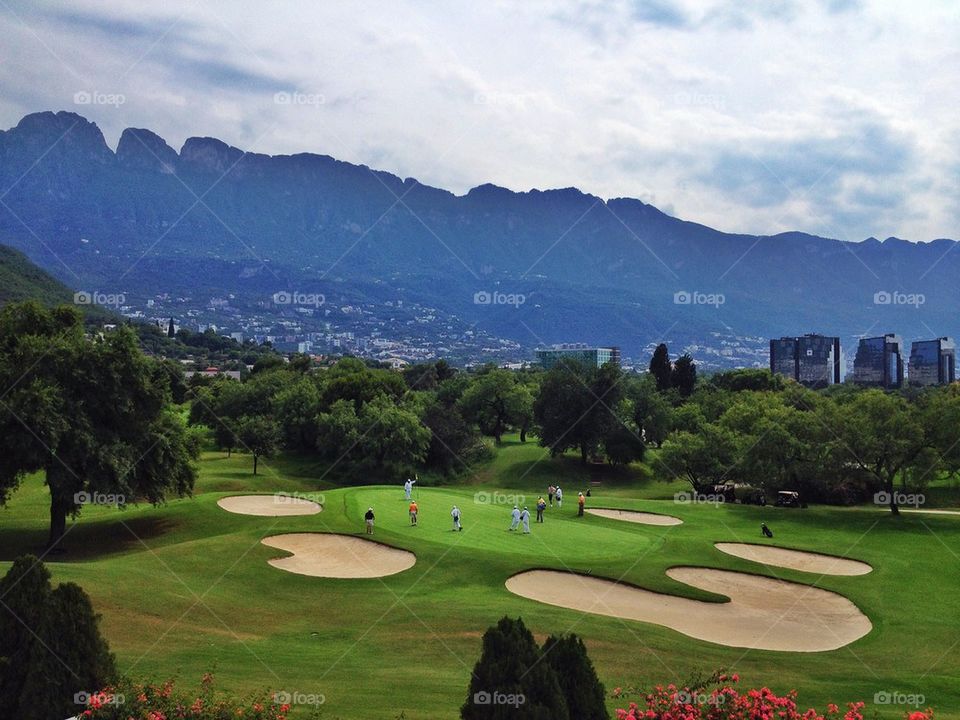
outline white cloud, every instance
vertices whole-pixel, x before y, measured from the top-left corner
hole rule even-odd
[[[920,240],[957,235],[958,91],[960,17],[949,3],[843,2],[673,2],[662,0],[428,4],[387,2],[291,4],[170,0],[148,10],[133,0],[83,1],[38,7],[25,2],[0,7],[4,62],[0,66],[0,126],[11,126],[25,113],[47,109],[76,109],[99,124],[112,144],[126,126],[150,127],[176,148],[190,135],[213,135],[244,149],[268,153],[317,152],[387,170],[460,193],[487,181],[517,189],[575,186],[603,197],[634,196],[720,229],[756,233],[796,229],[850,239],[892,235]],[[73,107],[72,96],[79,90],[124,94],[126,102],[120,107]],[[305,101],[276,104],[277,92],[300,93]],[[858,152],[843,156],[846,141]]]

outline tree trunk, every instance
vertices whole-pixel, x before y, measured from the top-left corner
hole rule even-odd
[[[894,487],[892,479],[888,484],[889,507],[893,515],[899,515],[900,513],[897,503],[896,493]]]
[[[520,442],[525,444],[526,440],[526,436],[527,430],[526,426],[522,426],[520,432]]]
[[[253,455],[253,475],[257,475],[258,460],[258,456],[255,452]]]
[[[581,444],[581,460],[582,464],[586,464],[588,457],[588,450],[586,444]]]
[[[72,503],[66,503],[55,494],[51,494],[49,535],[47,549],[52,550],[59,543],[66,531],[66,520],[68,512],[72,509]]]

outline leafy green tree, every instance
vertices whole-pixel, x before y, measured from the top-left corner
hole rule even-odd
[[[435,394],[437,401],[449,404],[454,404],[458,402],[469,387],[471,383],[470,378],[465,374],[458,374],[453,377],[445,380],[438,385]]]
[[[780,392],[784,387],[784,379],[782,375],[771,373],[769,369],[746,368],[726,371],[716,373],[709,378],[709,383],[715,387],[736,392],[747,390],[760,391],[771,391]]]
[[[184,403],[188,397],[189,387],[184,376],[183,368],[180,363],[170,359],[160,360],[160,366],[166,374],[171,394],[172,401],[178,405]]]
[[[541,445],[550,449],[551,455],[556,456],[570,449],[579,449],[582,462],[586,463],[589,457],[598,453],[602,442],[620,426],[621,418],[611,409],[619,407],[624,394],[622,370],[610,362],[598,368],[564,360],[545,374],[534,407],[534,416],[539,429]]]
[[[926,435],[932,447],[935,448],[940,457],[940,469],[946,472],[954,478],[960,475],[960,430],[960,385],[955,384],[942,388],[934,388],[918,400],[921,421]],[[918,487],[918,480],[916,476],[912,480],[912,487]],[[936,475],[919,475],[928,481]]]
[[[551,636],[545,641],[542,650],[545,661],[552,667],[558,679],[561,690],[564,694],[570,716],[579,720],[609,720],[609,714],[606,708],[604,687],[598,677],[582,640],[574,634],[562,636]]]
[[[277,422],[266,416],[257,415],[241,417],[236,426],[236,432],[241,446],[253,455],[253,475],[257,474],[259,459],[272,457],[279,449],[282,436],[281,429]]]
[[[905,400],[902,396],[890,394],[878,389],[868,389],[859,392],[848,402],[839,406],[834,440],[831,444],[839,456],[847,463],[858,468],[879,483],[889,500],[889,508],[894,515],[899,514],[895,484],[898,477],[906,478],[911,471],[918,467],[927,472],[935,472],[940,463],[939,454],[933,454],[933,443],[925,431],[918,408]]]
[[[65,583],[52,590],[49,574],[36,557],[28,555],[17,558],[7,575],[0,582],[0,596],[5,600],[0,606],[0,675],[0,703],[6,717],[28,720],[48,720],[52,718],[64,718],[76,713],[75,693],[95,691],[116,679],[115,661],[99,631],[99,621],[85,592],[77,584]]]
[[[571,718],[555,671],[548,662],[541,662],[541,653],[532,635],[520,619],[515,620],[505,617],[484,633],[482,654],[473,671],[467,697],[460,714],[461,720],[567,720]],[[507,696],[522,697],[524,702],[513,704],[492,702],[495,693],[502,698]]]
[[[649,372],[655,378],[657,389],[661,391],[667,390],[672,387],[672,367],[669,355],[667,344],[661,343],[656,348],[649,364]]]
[[[671,375],[671,385],[678,390],[681,397],[689,397],[693,392],[696,384],[697,376],[696,365],[692,358],[689,354],[684,354],[677,359],[674,363]]]
[[[457,369],[449,365],[447,361],[443,359],[438,359],[434,366],[438,384],[442,383],[455,377],[458,373]]]
[[[390,370],[370,368],[357,358],[342,358],[337,364],[326,372],[326,383],[322,393],[322,406],[327,409],[340,399],[349,399],[353,402],[358,413],[362,406],[381,394],[398,400],[406,394],[407,388],[402,376]]]
[[[274,398],[272,403],[275,410],[275,416],[283,431],[286,447],[299,451],[315,449],[317,439],[317,428],[316,424],[321,402],[319,390],[316,383],[308,376],[302,376],[280,390]]]
[[[625,424],[621,424],[610,429],[604,437],[602,442],[605,455],[611,464],[624,465],[644,459],[645,445],[638,433]]]
[[[73,308],[63,307],[48,311],[33,303],[6,306],[0,312],[0,386],[10,389],[0,403],[0,435],[5,439],[5,452],[0,455],[0,502],[29,473],[43,470],[51,496],[49,547],[57,545],[65,532],[67,515],[77,516],[86,497],[112,495],[120,501],[144,498],[157,504],[169,494],[184,495],[191,491],[195,477],[194,461],[199,445],[176,414],[167,411],[170,401],[169,375],[159,363],[146,357],[138,348],[136,335],[126,326],[94,339],[85,338],[79,314]]]
[[[285,361],[280,355],[274,354],[266,354],[259,357],[255,362],[251,372],[255,375],[270,370],[282,367],[285,365]]]
[[[423,419],[423,425],[430,430],[431,436],[425,464],[447,475],[467,468],[481,446],[476,430],[463,417],[456,405],[435,400],[427,406]]]
[[[319,414],[316,421],[317,433],[317,447],[325,458],[334,462],[345,460],[349,463],[359,453],[358,446],[361,435],[359,419],[352,401],[344,399],[334,403],[328,412],[323,412]]]
[[[193,426],[203,425],[211,430],[215,444],[220,450],[226,450],[229,456],[238,444],[236,429],[236,422],[233,418],[218,414],[217,410],[223,411],[221,404],[222,394],[232,392],[233,388],[226,384],[234,381],[218,380],[205,387],[200,387],[195,390],[193,399],[191,403],[188,422]],[[233,384],[239,387],[238,383]]]
[[[444,360],[440,359],[434,363],[426,363],[407,366],[401,373],[408,387],[413,390],[434,390],[442,383],[456,376],[458,372]]]
[[[483,434],[492,436],[497,444],[501,443],[502,435],[510,426],[519,426],[528,423],[532,410],[532,399],[529,389],[518,382],[513,372],[501,369],[492,369],[478,376],[465,391],[460,400],[460,406],[465,418],[472,422],[476,422]]]
[[[313,362],[309,355],[302,353],[296,353],[291,356],[289,363],[290,370],[298,373],[305,374],[311,370]]]
[[[726,479],[730,470],[736,462],[737,443],[733,434],[723,426],[707,423],[702,426],[698,432],[678,431],[669,436],[654,461],[654,468],[663,480],[681,479],[688,481],[695,492],[702,492],[707,486],[720,483]]]
[[[673,411],[672,416],[671,429],[678,431],[683,431],[696,434],[708,423],[708,421],[700,405],[693,403],[688,403]]]
[[[359,448],[367,464],[393,477],[409,471],[424,461],[430,442],[430,430],[423,425],[416,413],[395,403],[385,396],[379,396],[364,406],[359,415],[360,427],[364,429],[359,439]]]
[[[672,406],[663,393],[657,392],[655,380],[648,374],[629,386],[628,395],[632,402],[632,419],[638,428],[642,438],[646,441],[660,447],[672,428],[673,417],[673,410]]]

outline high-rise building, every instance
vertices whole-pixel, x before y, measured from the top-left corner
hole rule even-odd
[[[903,349],[902,337],[889,333],[882,336],[860,339],[854,361],[853,382],[860,385],[888,388],[898,388],[902,386],[904,378]]]
[[[797,379],[796,367],[797,357],[797,338],[793,337],[782,337],[779,339],[770,339],[770,369],[773,374],[779,374],[792,379]]]
[[[913,341],[909,363],[909,385],[925,386],[951,383],[955,381],[955,361],[956,349],[954,341],[948,337],[943,337],[932,340]]]
[[[819,388],[840,383],[843,363],[839,338],[812,333],[796,337],[784,337],[770,340],[770,368],[772,373],[781,374],[811,388]]]
[[[579,343],[577,344],[564,344],[536,350],[535,353],[538,361],[545,370],[549,370],[562,360],[569,359],[588,365],[600,367],[608,362],[620,365],[620,348],[615,346],[605,347],[593,347]]]

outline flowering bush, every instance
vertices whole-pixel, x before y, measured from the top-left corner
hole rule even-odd
[[[710,679],[715,681],[713,689],[707,690],[707,685],[695,685],[691,687],[679,687],[675,685],[657,686],[652,693],[646,694],[641,705],[631,702],[627,709],[617,709],[616,714],[617,720],[864,720],[863,702],[849,703],[843,715],[837,705],[829,704],[824,714],[812,708],[801,712],[796,701],[796,690],[781,696],[766,688],[742,690],[735,687],[740,676],[719,674]],[[933,711],[909,713],[906,720],[933,720]],[[623,691],[616,687],[613,697],[623,697]]]
[[[159,685],[139,683],[124,679],[114,687],[108,687],[84,697],[86,708],[77,717],[82,720],[286,720],[291,705],[275,702],[273,697],[262,694],[240,701],[215,697],[213,690],[213,676],[207,672],[202,679],[200,692],[196,693],[175,691],[173,680]]]

